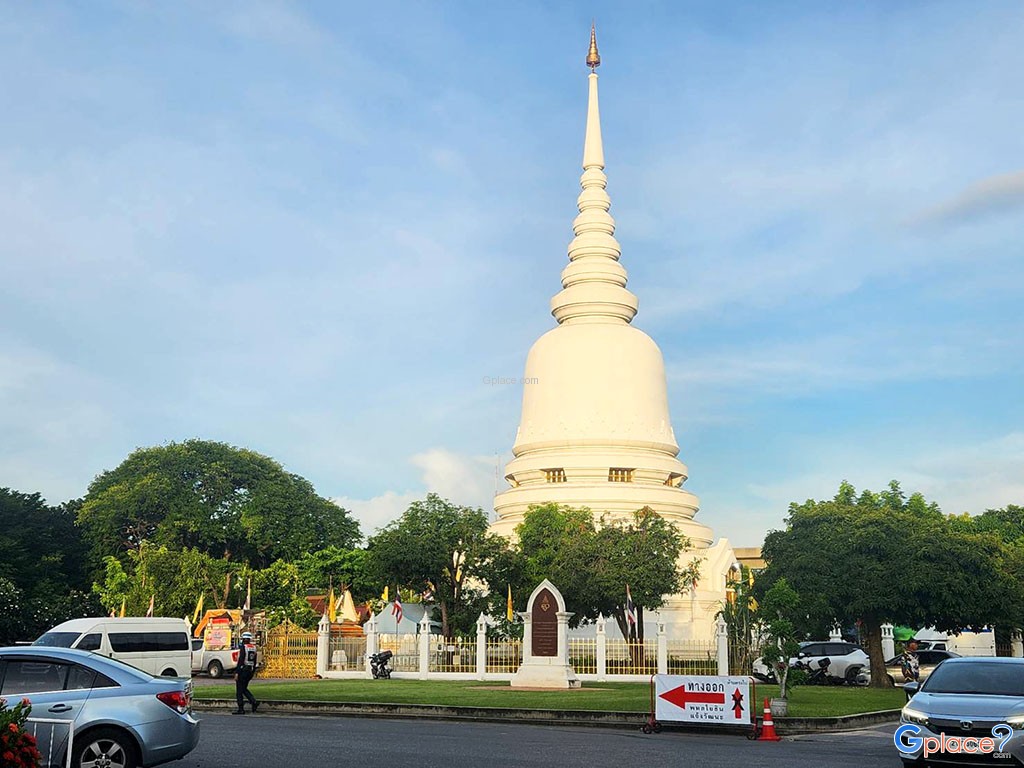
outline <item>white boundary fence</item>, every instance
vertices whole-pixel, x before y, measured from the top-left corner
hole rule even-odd
[[[364,638],[344,638],[332,633],[326,617],[319,625],[316,672],[319,677],[337,679],[372,677],[368,657],[379,650],[400,650],[391,662],[392,677],[412,679],[485,680],[510,680],[522,661],[522,640],[488,637],[486,620],[482,614],[477,623],[476,643],[470,639],[445,644],[439,635],[430,633],[429,617],[419,624],[419,634],[380,634],[374,617],[364,627]],[[656,639],[648,638],[637,664],[624,664],[615,641],[607,640],[605,629],[606,619],[598,619],[596,639],[568,643],[569,664],[574,664],[578,678],[587,681],[620,681],[649,682],[651,674],[680,673],[729,675],[728,640],[724,622],[719,623],[715,640],[669,640],[664,624],[659,622]]]
[[[66,768],[70,768],[72,759],[72,748],[74,732],[74,720],[29,717],[25,724],[31,726],[30,732],[37,742],[37,748],[43,756],[42,765],[47,766],[55,765],[55,750],[59,751],[64,739],[55,738],[55,732],[61,724],[67,726],[67,744],[64,763]],[[41,739],[39,724],[48,726],[48,738]]]

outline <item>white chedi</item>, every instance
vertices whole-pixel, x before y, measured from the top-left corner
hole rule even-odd
[[[551,299],[551,312],[559,324],[534,342],[526,361],[521,419],[505,477],[510,487],[495,496],[494,532],[511,538],[530,506],[547,503],[589,508],[599,515],[624,517],[647,505],[671,522],[691,541],[692,549],[682,556],[686,564],[695,558],[702,559],[700,582],[688,594],[669,597],[661,617],[674,636],[709,638],[714,634],[714,616],[724,597],[726,573],[735,561],[727,540],[715,543],[711,529],[693,519],[699,508],[699,498],[682,487],[689,471],[678,458],[679,449],[670,420],[664,362],[656,342],[631,324],[639,308],[637,297],[627,289],[627,273],[621,262],[607,187],[598,102],[598,75],[589,74],[589,97],[578,215],[573,223],[574,237],[568,248],[569,263],[562,272],[562,290]]]

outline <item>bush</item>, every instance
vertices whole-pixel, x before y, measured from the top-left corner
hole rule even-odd
[[[0,767],[5,768],[40,768],[41,755],[36,747],[36,739],[24,729],[31,711],[31,706],[27,698],[13,708],[7,708],[5,700],[0,699]]]

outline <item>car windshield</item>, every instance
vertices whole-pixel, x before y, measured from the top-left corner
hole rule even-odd
[[[977,661],[968,663],[947,663],[937,666],[921,689],[929,693],[949,693],[1016,696],[1024,696],[1024,665]]]
[[[75,632],[47,632],[34,641],[32,645],[36,646],[57,647],[70,648],[75,641],[81,636],[81,633]]]

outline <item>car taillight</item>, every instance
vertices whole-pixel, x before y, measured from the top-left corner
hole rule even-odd
[[[237,664],[239,657],[239,651],[236,649],[232,651],[232,661]]]
[[[191,698],[187,692],[183,691],[169,691],[157,694],[156,697],[162,702],[176,711],[180,714],[184,714],[188,712],[190,707]]]

